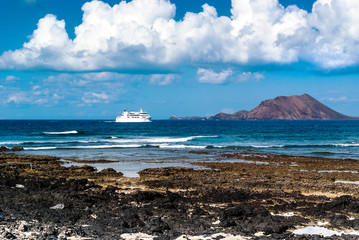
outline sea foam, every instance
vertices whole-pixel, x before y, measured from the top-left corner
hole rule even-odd
[[[71,131],[55,132],[44,132],[44,134],[53,135],[62,135],[73,134],[77,134],[79,133],[75,130],[71,130]]]

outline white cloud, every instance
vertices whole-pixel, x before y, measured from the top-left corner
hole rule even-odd
[[[86,92],[82,98],[82,101],[87,104],[98,103],[108,103],[110,98],[106,93],[102,92],[98,93],[94,92]]]
[[[174,18],[175,14],[175,5],[166,0],[134,0],[130,2],[122,1],[112,7],[101,1],[91,1],[83,5],[83,22],[75,28],[76,37],[70,40],[65,29],[65,22],[50,14],[39,20],[37,28],[22,49],[4,52],[0,57],[0,69],[26,69],[41,68],[65,71],[75,71],[112,70],[116,71],[139,70],[161,70],[178,65],[212,64],[225,63],[245,65],[246,64],[288,64],[302,60],[310,62],[327,69],[340,68],[359,64],[359,2],[355,0],[318,0],[314,3],[313,10],[309,13],[295,6],[282,7],[277,0],[232,0],[231,17],[217,16],[216,9],[207,4],[203,5],[203,11],[199,13],[187,13],[183,20],[176,22]]]
[[[253,72],[234,72],[230,69],[226,69],[219,72],[218,73],[211,69],[207,69],[199,68],[197,71],[197,77],[199,82],[204,83],[217,84],[221,84],[230,81],[244,82],[252,80],[257,81],[263,80],[265,78],[264,75],[257,72],[251,73]]]
[[[359,13],[359,2],[355,0],[318,0],[314,3],[312,12],[307,18],[309,26],[317,30],[314,41],[307,45],[306,54],[305,58],[316,63],[325,68],[339,68],[358,64],[359,60]]]
[[[35,85],[35,87],[34,85],[32,89],[33,91],[38,89],[42,87],[38,85]]]
[[[8,82],[12,81],[16,81],[21,79],[15,76],[9,75],[5,78],[5,81],[10,81]]]
[[[202,83],[219,84],[221,84],[227,81],[231,77],[233,73],[232,70],[228,69],[222,71],[218,73],[217,73],[210,69],[206,69],[200,68],[197,71],[197,73],[198,81]]]
[[[126,77],[124,76],[126,75],[117,73],[111,72],[97,72],[93,73],[88,73],[80,74],[78,75],[84,79],[94,81],[101,81],[116,80],[121,79]]]
[[[63,99],[64,99],[64,96],[60,96],[59,94],[55,93],[53,94],[52,95],[52,99],[55,100],[56,104],[58,100]]]
[[[27,103],[31,101],[25,92],[19,92],[11,94],[7,97],[6,103],[14,103],[16,104]]]
[[[172,83],[178,76],[174,74],[153,74],[150,79],[150,84],[162,86],[164,85],[168,85]]]
[[[74,73],[76,74],[63,73],[56,75],[55,75],[50,76],[43,81],[49,83],[54,82],[65,82],[75,86],[81,86],[79,87],[85,86],[93,82],[104,82],[109,81],[126,79],[126,75],[112,72],[97,72],[93,73]]]
[[[342,97],[328,97],[320,99],[322,100],[326,100],[330,102],[341,102],[354,101],[352,100],[347,98],[349,97],[344,96],[340,96]]]
[[[327,99],[332,102],[349,101],[347,100],[349,99],[345,96],[341,96],[343,97],[333,98],[332,97]]]
[[[243,72],[239,74],[238,73],[237,78],[236,76],[238,82],[245,82],[250,80],[259,81],[263,80],[265,78],[264,75],[257,72],[251,73],[253,72]]]
[[[33,102],[40,105],[43,104],[48,103],[49,100],[47,99],[43,99],[39,98],[41,99],[37,99]]]

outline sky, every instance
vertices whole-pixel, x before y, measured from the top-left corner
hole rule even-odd
[[[0,8],[0,119],[115,119],[116,115],[124,110],[138,110],[143,107],[155,119],[167,119],[172,116],[211,116],[219,112],[233,113],[240,110],[251,110],[264,100],[280,96],[308,94],[337,111],[347,115],[359,117],[359,2],[354,0],[143,0],[121,1],[117,0],[1,0]]]

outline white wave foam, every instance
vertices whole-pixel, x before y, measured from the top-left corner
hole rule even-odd
[[[15,142],[10,141],[8,142],[0,142],[0,145],[18,145],[35,144],[56,144],[73,143],[96,143],[101,142],[103,141],[89,140],[78,140],[76,141],[33,141]]]
[[[282,148],[286,146],[284,145],[253,145],[249,147],[258,148]]]
[[[107,142],[126,143],[173,143],[186,142],[190,141],[194,139],[201,138],[213,138],[218,136],[191,136],[189,137],[172,138],[168,137],[160,137],[144,138],[130,139],[126,139],[106,140],[103,142]]]
[[[359,143],[350,143],[346,144],[334,144],[334,146],[341,147],[359,147]]]
[[[23,142],[11,141],[7,141],[9,142],[0,142],[0,145],[18,145],[23,144]]]
[[[69,146],[65,148],[74,149],[97,149],[114,148],[138,148],[142,146],[143,145],[135,144],[130,144],[126,145],[102,145],[86,146]]]
[[[6,141],[0,142],[0,145],[11,145],[34,144],[55,144],[78,143],[135,143],[133,144],[146,143],[175,143],[186,142],[198,138],[205,138],[209,137],[212,138],[218,136],[195,136],[178,138],[162,137],[143,138],[129,139],[131,138],[125,139],[120,139],[115,136],[111,136],[110,139],[104,139],[80,140],[58,141]],[[71,131],[57,132],[44,132],[44,134],[53,135],[79,134],[75,129]]]
[[[24,150],[52,150],[57,148],[55,147],[27,147],[29,148],[24,148]]]
[[[77,134],[79,133],[75,130],[70,130],[72,131],[57,132],[44,132],[44,134],[55,135],[62,135],[73,134]]]
[[[158,146],[161,148],[177,149],[204,149],[207,147],[205,146],[186,145],[170,145],[162,144]]]

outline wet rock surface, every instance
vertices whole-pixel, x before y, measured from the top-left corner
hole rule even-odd
[[[0,148],[0,152],[9,152],[22,151],[23,149],[24,148],[18,147],[8,148],[4,146],[1,146]]]
[[[261,162],[265,161],[269,164],[259,164],[242,162],[234,163],[222,162],[196,163],[211,170],[195,170],[188,168],[173,168],[147,169],[140,172],[140,178],[124,178],[122,174],[112,169],[106,169],[99,172],[91,166],[62,167],[64,161],[54,157],[44,156],[31,156],[2,153],[0,157],[0,239],[124,239],[122,234],[141,233],[150,235],[157,239],[176,239],[182,235],[191,236],[210,236],[217,233],[239,235],[254,239],[323,239],[318,235],[295,235],[291,232],[296,228],[315,225],[319,221],[328,221],[327,228],[339,230],[359,230],[359,210],[358,185],[335,183],[333,179],[358,181],[357,177],[346,169],[353,171],[359,170],[359,164],[355,161],[333,160],[316,158],[220,153],[227,158]],[[353,235],[330,236],[325,239],[358,239]],[[340,172],[318,172],[324,170],[342,171]],[[299,171],[310,168],[310,172]],[[218,236],[212,239],[222,239]]]

